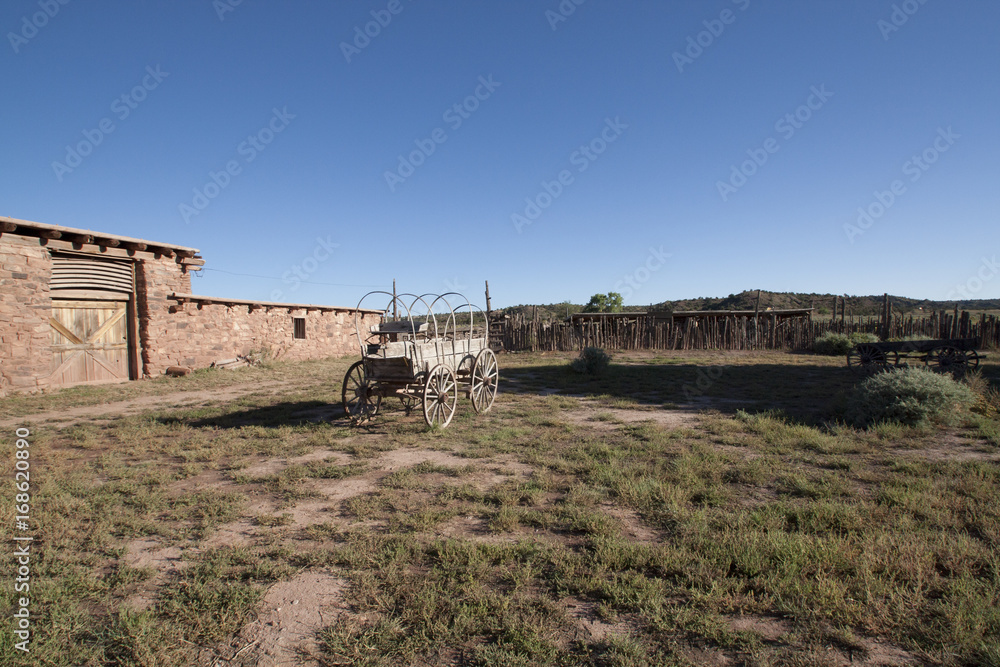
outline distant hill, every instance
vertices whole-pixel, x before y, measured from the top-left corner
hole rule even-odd
[[[754,310],[758,291],[752,290],[723,297],[702,297],[663,302],[648,306],[628,306],[624,310],[630,312],[642,312],[646,311],[665,312],[697,310]],[[917,315],[943,309],[952,311],[957,304],[960,309],[971,311],[1000,311],[1000,299],[992,299],[957,301],[942,301],[922,300],[890,295],[894,312]],[[778,293],[760,290],[760,307],[761,311],[815,307],[818,316],[831,314],[835,294],[797,293]],[[536,310],[539,321],[555,321],[565,319],[567,314],[582,312],[584,304],[561,303],[544,305],[519,305],[498,310],[497,314],[506,315],[520,314],[529,320]],[[881,311],[884,295],[854,296],[847,295],[847,312],[853,315],[878,315]]]

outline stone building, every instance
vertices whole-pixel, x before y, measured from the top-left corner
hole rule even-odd
[[[382,312],[341,307],[263,302],[192,295],[190,273],[205,264],[197,249],[115,235],[0,217],[0,396],[8,391],[30,391],[83,384],[122,381],[160,375],[170,366],[206,367],[216,360],[229,359],[256,350],[280,359],[301,360],[357,353],[355,317],[364,329],[378,322]]]

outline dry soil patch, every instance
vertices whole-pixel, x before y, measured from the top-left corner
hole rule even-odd
[[[289,665],[318,665],[319,654],[316,635],[322,628],[330,625],[345,608],[342,595],[346,584],[342,579],[326,572],[302,572],[290,581],[280,582],[270,588],[263,599],[258,619],[244,628],[240,635],[246,644],[236,652],[229,665],[257,665],[261,667],[273,667]]]

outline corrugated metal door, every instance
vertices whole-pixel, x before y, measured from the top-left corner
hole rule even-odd
[[[123,295],[127,298],[133,293],[133,263],[127,260],[67,254],[53,254],[52,276],[50,282],[50,290],[95,290]]]

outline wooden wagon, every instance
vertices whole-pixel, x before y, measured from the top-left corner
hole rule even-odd
[[[956,339],[941,339],[868,343],[858,343],[847,355],[847,366],[856,372],[874,372],[907,365],[905,360],[912,359],[923,362],[925,366],[933,370],[945,372],[962,372],[974,370],[978,366],[981,355],[977,352],[978,340],[974,338],[960,338]]]
[[[496,397],[499,373],[497,359],[489,345],[489,323],[483,313],[460,294],[430,295],[395,295],[384,292],[370,292],[358,303],[358,313],[367,299],[383,295],[391,298],[380,323],[362,332],[359,317],[355,317],[356,331],[363,358],[349,367],[343,383],[342,398],[345,411],[355,425],[370,420],[380,411],[384,398],[397,397],[407,414],[420,403],[427,425],[444,427],[449,424],[455,412],[460,393],[469,397],[476,413],[485,413],[491,408]],[[458,318],[449,298],[457,304],[461,301]]]

